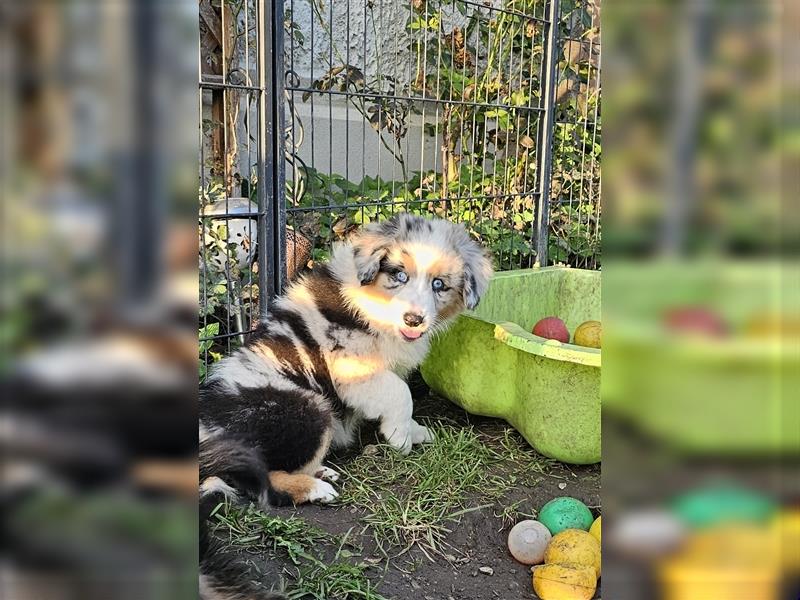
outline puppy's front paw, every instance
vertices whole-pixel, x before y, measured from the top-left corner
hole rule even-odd
[[[412,421],[411,428],[411,438],[412,444],[419,444],[432,442],[434,440],[434,436],[431,430],[427,427],[420,425],[414,421]]]
[[[397,428],[389,432],[384,432],[384,436],[389,444],[402,454],[409,454],[412,448],[412,440],[408,428]]]
[[[325,504],[332,502],[339,496],[338,492],[327,482],[317,478],[314,485],[308,493],[307,502],[317,502]]]

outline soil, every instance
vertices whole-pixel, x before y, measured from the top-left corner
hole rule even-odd
[[[445,541],[456,550],[444,557],[433,556],[434,562],[416,547],[398,558],[392,558],[387,569],[382,559],[371,572],[381,594],[390,599],[405,600],[516,600],[537,598],[532,589],[530,567],[517,563],[508,552],[506,545],[507,534],[513,523],[504,523],[495,513],[499,506],[468,512],[459,521],[447,525],[451,530]],[[519,511],[533,515],[548,501],[559,496],[570,496],[580,499],[597,515],[600,511],[600,465],[581,466],[556,463],[534,488],[515,490],[506,501],[510,504],[522,499]],[[306,505],[295,508],[275,509],[275,514],[288,517],[293,513],[324,530],[341,535],[352,529],[351,539],[363,547],[362,558],[381,558],[369,531],[363,532],[362,513],[354,508]],[[415,415],[432,421],[445,420],[449,423],[472,424],[476,430],[492,434],[500,433],[509,426],[502,420],[470,415],[449,402],[430,393],[424,385],[416,381],[412,388],[415,399]],[[292,564],[274,560],[259,569],[268,579],[279,577],[284,567],[292,573]],[[361,436],[361,446],[377,441],[376,432],[366,429]],[[336,456],[332,462],[347,461],[347,456]],[[490,567],[492,574],[481,572],[481,567]],[[476,498],[469,506],[479,506]],[[498,465],[502,470],[512,467]]]

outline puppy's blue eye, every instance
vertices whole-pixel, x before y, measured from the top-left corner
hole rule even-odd
[[[434,291],[442,291],[444,288],[444,283],[441,279],[437,278],[436,278],[432,280],[432,287]]]
[[[406,272],[402,271],[398,271],[394,276],[394,277],[398,282],[402,283],[406,283],[408,280],[408,275]]]

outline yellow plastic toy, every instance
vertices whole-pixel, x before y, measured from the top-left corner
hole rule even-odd
[[[596,538],[586,531],[574,529],[567,529],[553,537],[545,552],[544,560],[546,564],[573,564],[591,567],[595,570],[595,579],[601,576],[601,549],[600,544]]]
[[[602,543],[601,536],[601,516],[598,516],[589,529],[589,533],[596,538],[598,542]]]
[[[590,600],[594,595],[596,587],[596,579],[593,567],[571,564],[546,564],[533,567],[532,581],[534,590],[541,600]]]
[[[577,327],[574,333],[573,338],[574,344],[581,346],[601,349],[602,327],[600,321],[589,320],[584,322]]]

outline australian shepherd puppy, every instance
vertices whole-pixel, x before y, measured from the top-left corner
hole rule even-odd
[[[349,445],[360,422],[374,419],[387,442],[404,454],[414,445],[432,440],[431,432],[412,418],[412,396],[404,378],[421,363],[428,351],[432,334],[444,329],[462,310],[474,308],[487,287],[492,271],[488,255],[463,227],[443,220],[430,220],[403,213],[386,222],[371,224],[333,249],[331,260],[293,283],[274,304],[246,345],[215,365],[200,394],[200,471],[203,493],[241,494],[268,504],[331,502],[338,495],[333,485],[339,474],[322,464],[331,446]]]

